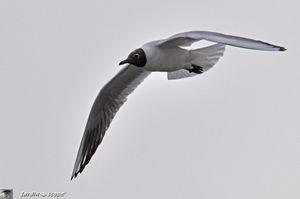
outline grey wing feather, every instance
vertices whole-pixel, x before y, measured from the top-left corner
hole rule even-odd
[[[200,40],[205,40],[209,41],[243,48],[259,50],[270,51],[282,51],[286,50],[284,47],[278,46],[261,41],[252,39],[235,36],[222,34],[220,33],[205,31],[191,31],[189,32],[179,33],[159,42],[158,46],[162,47],[185,46],[190,46],[191,44]]]
[[[131,65],[127,65],[112,79],[102,88],[95,101],[90,112],[86,127],[83,136],[79,149],[76,160],[71,179],[75,178],[79,173],[81,173],[92,157],[103,138],[105,133],[109,126],[116,113],[126,100],[128,95],[151,73],[145,70]]]

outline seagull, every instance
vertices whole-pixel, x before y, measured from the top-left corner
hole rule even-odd
[[[71,178],[71,180],[81,173],[96,151],[104,136],[112,120],[119,109],[125,102],[129,94],[133,92],[136,88],[150,73],[155,71],[160,72],[166,72],[168,80],[173,80],[191,77],[201,74],[214,66],[223,55],[225,50],[226,45],[243,48],[266,51],[285,51],[285,48],[261,41],[247,38],[206,31],[191,31],[176,34],[166,39],[152,41],[145,44],[141,47],[131,52],[126,59],[120,62],[119,65],[127,64],[101,89],[91,109],[78,152]],[[216,44],[196,49],[186,49],[193,44],[193,43],[203,40],[209,41]]]

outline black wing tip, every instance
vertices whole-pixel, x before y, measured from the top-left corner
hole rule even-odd
[[[74,180],[76,178],[78,174],[82,173],[82,171],[83,171],[85,167],[88,163],[90,159],[91,158],[87,159],[86,160],[85,159],[86,163],[81,165],[79,168],[80,169],[75,170],[74,168],[74,170],[71,177],[71,182],[73,178]]]
[[[75,179],[77,175],[78,174],[74,174],[72,175],[70,180],[72,181],[74,177],[74,179]]]
[[[274,49],[271,50],[278,51],[284,51],[288,50],[284,47],[276,45],[262,41],[258,41],[269,46]]]
[[[80,172],[75,172],[77,173],[73,173],[71,177],[71,181],[76,178],[79,173]]]
[[[285,51],[288,50],[284,47],[279,47],[279,51]]]
[[[85,166],[81,166],[80,169],[75,171],[75,169],[73,172],[71,178],[71,182],[73,178],[74,180],[76,178],[78,174],[82,173],[83,170]]]

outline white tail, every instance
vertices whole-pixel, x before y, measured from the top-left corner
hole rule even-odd
[[[204,72],[208,70],[217,63],[219,59],[223,56],[225,49],[225,45],[221,44],[215,44],[210,46],[202,48],[196,49],[190,51],[191,55],[191,64],[201,67],[203,71]],[[180,79],[194,76],[199,74],[197,73],[189,72],[189,71],[185,69],[181,69],[181,70],[174,71],[172,72],[168,72],[168,78],[169,80]]]

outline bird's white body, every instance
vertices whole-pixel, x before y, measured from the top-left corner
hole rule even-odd
[[[141,48],[145,51],[147,59],[147,63],[146,64],[143,68],[148,71],[170,72],[182,69],[190,68],[191,66],[191,55],[190,51],[179,47],[167,48],[161,48],[156,45],[155,46],[153,42],[149,44],[146,44]]]
[[[201,73],[208,70],[217,63],[219,59],[223,56],[225,49],[225,45],[221,44],[217,44],[202,48],[194,49],[186,49],[179,46],[168,46],[170,45],[162,46],[158,45],[163,41],[159,40],[157,41],[149,42],[142,46],[146,56],[147,61],[143,69],[150,72],[167,72],[169,80],[176,79],[180,79],[190,77],[197,75],[196,73],[192,73],[187,70],[194,68],[193,65],[201,67],[202,71]]]

